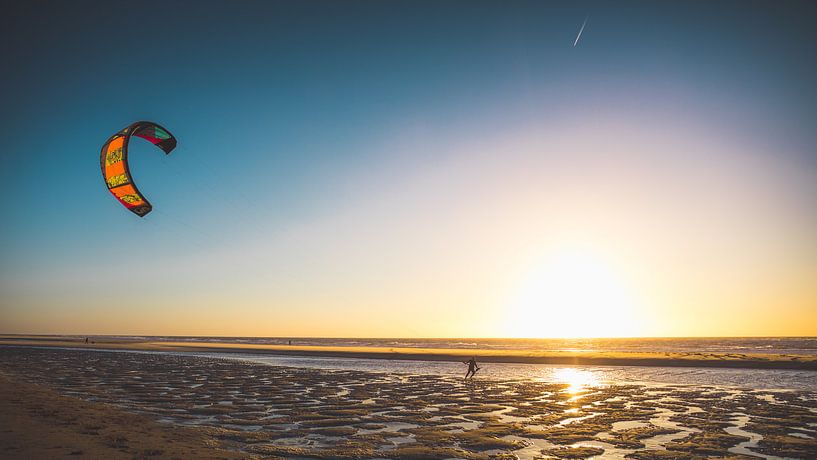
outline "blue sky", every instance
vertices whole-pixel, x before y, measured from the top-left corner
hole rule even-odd
[[[340,322],[337,330],[314,330],[290,317],[269,328],[163,327],[162,313],[176,310],[179,317],[201,310],[217,324],[230,311],[242,317],[286,317],[292,309],[314,318],[369,317],[386,308],[405,314],[438,306],[457,319],[478,299],[491,296],[475,287],[493,276],[486,270],[409,302],[388,301],[424,286],[436,267],[467,274],[469,267],[508,264],[511,273],[526,255],[555,240],[542,227],[541,242],[518,246],[519,259],[486,250],[477,261],[465,256],[524,237],[524,218],[548,207],[518,183],[526,176],[546,198],[548,183],[572,184],[591,195],[608,193],[597,184],[645,165],[679,165],[678,183],[665,205],[686,217],[707,198],[696,185],[702,168],[713,167],[712,194],[723,176],[740,182],[723,197],[721,209],[741,209],[769,196],[769,208],[753,208],[713,232],[725,240],[737,229],[772,223],[757,246],[751,238],[742,243],[751,248],[781,241],[796,242],[781,262],[759,251],[754,263],[790,268],[800,274],[815,267],[817,223],[817,120],[816,7],[811,2],[248,2],[20,2],[1,20],[0,192],[4,213],[0,226],[0,314],[7,317],[9,332],[72,332],[241,333],[280,335],[379,335],[376,323],[360,328]],[[107,136],[142,118],[163,124],[179,139],[179,148],[167,157],[137,138],[131,145],[130,166],[136,182],[155,208],[144,220],[127,212],[107,193],[98,168],[98,151]],[[631,137],[633,146],[654,148],[636,160],[625,154],[570,156],[588,138],[597,152],[617,132]],[[631,177],[635,197],[665,193],[647,172]],[[503,215],[493,231],[485,230],[483,209],[509,209],[520,203],[519,215]],[[453,335],[503,335],[478,321],[449,332]],[[798,297],[807,307],[817,302],[813,289],[798,285]],[[768,182],[730,194],[766,170]],[[450,333],[415,324],[412,336]],[[711,140],[691,152],[683,142],[690,137]],[[662,249],[685,237],[665,231]],[[133,329],[127,324],[138,315],[155,319]],[[577,47],[571,46],[585,17],[589,22]],[[540,146],[557,138],[565,148],[559,152]],[[586,208],[587,212],[617,209],[610,203]],[[615,247],[615,240],[593,237],[594,244]],[[484,317],[499,315],[494,308],[484,305]],[[701,294],[708,305],[725,299]]]

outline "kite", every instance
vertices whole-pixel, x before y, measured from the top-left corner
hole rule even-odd
[[[110,193],[123,205],[129,210],[142,218],[152,210],[152,206],[137,188],[132,179],[128,165],[127,156],[129,142],[132,136],[140,137],[159,147],[165,154],[169,154],[177,145],[176,138],[164,128],[155,123],[148,121],[138,121],[121,130],[109,138],[102,146],[100,161],[103,178]]]

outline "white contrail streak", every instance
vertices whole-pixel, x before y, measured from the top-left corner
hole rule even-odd
[[[574,42],[573,46],[575,47],[577,44],[581,36],[586,25],[587,21],[589,17],[586,17],[582,25]]]

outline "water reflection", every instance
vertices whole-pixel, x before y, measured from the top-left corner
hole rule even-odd
[[[585,391],[586,388],[599,385],[600,383],[595,373],[591,371],[574,368],[555,368],[552,372],[548,380],[569,385],[565,391],[572,394],[576,394]]]
[[[586,380],[585,386],[596,384],[665,384],[718,385],[758,389],[795,389],[817,391],[817,382],[812,371],[745,369],[643,367],[637,366],[602,366],[566,367],[558,365],[536,364],[492,363],[480,362],[482,369],[478,374],[477,380],[494,379],[528,379],[553,382],[561,373],[584,375],[580,380]],[[443,375],[462,378],[466,367],[461,363],[430,361],[411,361],[372,359],[286,356],[208,353],[190,353],[194,355],[242,360],[274,365],[333,370],[354,370],[372,372]]]

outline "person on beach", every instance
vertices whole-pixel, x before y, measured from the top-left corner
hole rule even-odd
[[[465,376],[465,380],[469,378],[469,375],[472,379],[475,374],[480,368],[478,367],[474,357],[473,357],[468,361],[463,362],[463,363],[468,365],[468,369]]]

